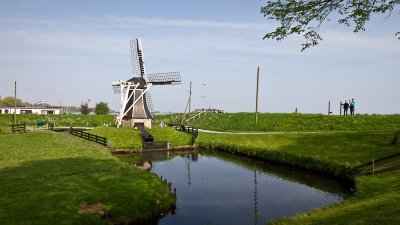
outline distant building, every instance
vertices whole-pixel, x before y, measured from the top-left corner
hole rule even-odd
[[[43,114],[47,115],[54,114],[60,114],[61,108],[62,107],[37,107],[31,106],[33,107],[16,107],[16,114]],[[0,106],[0,114],[14,114],[14,107],[6,106]]]

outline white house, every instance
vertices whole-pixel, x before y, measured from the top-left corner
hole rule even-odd
[[[16,107],[16,114],[60,114],[61,108],[62,107],[36,107],[32,106],[34,107]],[[0,106],[0,114],[14,114],[14,107],[6,106]]]

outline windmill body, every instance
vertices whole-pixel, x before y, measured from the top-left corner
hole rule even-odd
[[[112,83],[115,92],[120,94],[120,110],[116,117],[116,124],[118,127],[123,126],[133,127],[140,126],[151,128],[151,122],[153,117],[151,97],[148,91],[152,86],[161,85],[181,84],[181,80],[179,72],[174,72],[151,74],[146,74],[145,69],[142,48],[141,41],[140,39],[136,39],[130,41],[133,73],[133,77],[126,81],[120,80]]]

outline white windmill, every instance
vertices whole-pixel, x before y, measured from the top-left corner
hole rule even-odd
[[[181,84],[180,72],[172,72],[152,74],[146,74],[142,47],[140,38],[130,41],[132,66],[133,70],[133,78],[126,81],[121,80],[112,83],[113,88],[115,93],[120,93],[120,109],[119,113],[116,117],[116,124],[118,127],[123,126],[127,126],[131,127],[138,126],[142,126],[151,128],[151,121],[153,117],[152,112],[152,102],[148,91],[152,86],[159,85],[166,85]]]

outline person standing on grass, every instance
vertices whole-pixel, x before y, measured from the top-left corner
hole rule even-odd
[[[344,104],[343,103],[344,115],[348,115],[349,103],[348,104],[346,100]]]
[[[355,102],[353,98],[350,103],[350,111],[351,115],[354,115],[355,107]]]

